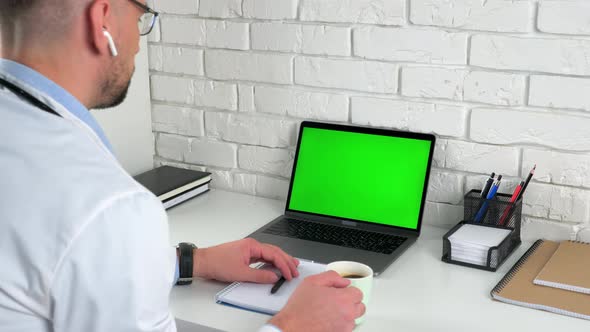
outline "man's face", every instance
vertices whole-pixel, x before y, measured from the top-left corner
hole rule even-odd
[[[104,72],[103,80],[100,87],[101,93],[98,105],[94,107],[98,109],[114,107],[122,103],[126,97],[135,67],[135,57],[139,50],[139,29],[137,23],[143,12],[140,8],[128,0],[112,0],[121,2],[117,8],[118,13],[114,13],[114,17],[118,22],[118,35],[113,35],[113,39],[118,51],[118,56],[111,58],[108,66]],[[145,4],[146,0],[138,0]]]

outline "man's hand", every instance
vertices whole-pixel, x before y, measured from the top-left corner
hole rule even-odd
[[[232,242],[208,248],[199,248],[194,251],[194,266],[193,275],[204,278],[228,282],[239,281],[244,281],[260,283],[275,283],[280,278],[273,271],[254,269],[249,267],[250,264],[258,262],[265,262],[273,264],[279,270],[286,280],[290,280],[294,277],[300,276],[297,268],[299,261],[287,254],[278,247],[268,244],[262,244],[250,238]]]
[[[347,288],[351,281],[340,277],[335,271],[328,271],[323,273],[306,278],[295,291],[281,312],[274,316],[269,322],[278,327],[284,332],[300,331],[311,332],[331,332],[352,331],[355,326],[355,319],[363,315],[365,311],[365,306],[362,302],[363,294],[358,288],[352,287]]]

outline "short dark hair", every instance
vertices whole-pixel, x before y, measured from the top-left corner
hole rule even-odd
[[[7,18],[21,16],[29,10],[33,8],[43,0],[0,0],[0,18],[4,20]]]

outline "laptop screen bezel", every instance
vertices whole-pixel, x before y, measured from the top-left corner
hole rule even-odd
[[[418,133],[389,129],[352,125],[348,125],[327,123],[310,121],[303,121],[300,126],[295,155],[291,175],[285,210],[285,215],[313,216],[322,217],[323,220],[329,220],[335,222],[352,222],[361,225],[366,225],[378,230],[398,230],[413,233],[419,235],[421,230],[429,180],[436,138],[433,134]],[[431,142],[428,160],[418,219],[416,228],[408,228],[360,220],[296,210],[289,209],[291,200],[291,196],[301,144],[303,132],[305,128],[311,128],[331,130],[384,136],[406,138],[427,141]]]

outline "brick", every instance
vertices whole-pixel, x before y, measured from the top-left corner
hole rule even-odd
[[[469,142],[443,139],[439,139],[436,144],[434,153],[433,162],[433,167],[444,168],[454,170],[482,173],[491,173],[492,171],[505,176],[519,176],[519,171],[518,165],[519,159],[519,150],[514,147],[509,147],[494,145],[486,145]]]
[[[537,26],[539,30],[543,32],[554,33],[578,35],[590,35],[590,4],[586,1],[540,1],[537,21]]]
[[[239,168],[260,173],[282,176],[283,177],[290,177],[293,164],[294,152],[284,149],[275,149],[253,146],[243,146],[239,148],[238,161]]]
[[[302,53],[324,55],[351,55],[351,29],[349,28],[320,25],[302,25],[302,32],[303,39],[302,48]]]
[[[295,19],[297,16],[297,7],[298,3],[297,0],[243,0],[243,15],[247,18],[270,19]]]
[[[353,30],[353,53],[358,56],[370,59],[393,61],[403,61],[438,64],[467,64],[467,33],[446,32],[439,30],[428,30],[412,28],[361,27]]]
[[[165,105],[153,104],[152,109],[152,122],[153,130],[157,132],[162,132],[188,136],[204,136],[204,124],[203,113],[202,111],[188,108]]]
[[[283,84],[288,84],[292,83],[292,64],[293,56],[289,55],[247,53],[221,50],[207,50],[205,53],[205,66],[207,76],[217,79],[228,80],[242,80]]]
[[[239,106],[238,107],[239,111],[244,112],[255,112],[254,95],[254,86],[245,84],[238,84],[238,102]]]
[[[324,55],[350,55],[351,50],[350,41],[350,29],[341,27],[333,27],[322,25],[308,25],[290,24],[271,22],[264,22],[251,24],[252,48],[258,50],[265,50],[302,53]]]
[[[481,30],[501,32],[527,32],[531,29],[529,23],[533,16],[532,5],[529,1],[495,0],[482,1],[480,0],[456,0],[452,1],[444,0],[412,0],[411,7],[410,21],[414,24],[476,30]]]
[[[530,87],[529,104],[535,106],[561,108],[578,109],[590,111],[590,79],[586,78],[561,77],[551,76],[532,75],[530,79]]]
[[[523,205],[523,213],[535,217],[555,220],[565,222],[587,222],[589,217],[590,195],[590,191],[567,187],[562,187],[554,185],[542,184],[531,181],[528,186],[524,196]]]
[[[526,79],[524,75],[478,71],[469,71],[462,69],[454,69],[431,67],[407,67],[402,69],[402,95],[427,98],[438,98],[462,101],[469,101],[500,105],[523,105],[526,85]]]
[[[197,14],[199,6],[199,0],[154,0],[154,9],[160,12],[166,13],[177,14]]]
[[[522,220],[521,229],[521,236],[522,240],[532,242],[542,238],[553,241],[574,240],[576,236],[575,232],[578,227],[576,224],[550,221],[542,219],[524,216]]]
[[[233,187],[232,189],[238,192],[254,195],[256,194],[256,175],[252,174],[242,173],[233,173]]]
[[[490,104],[511,106],[516,105],[524,105],[525,101],[526,79],[524,75],[494,72],[472,71],[467,74],[464,83],[463,101],[467,101],[478,102]]]
[[[230,171],[224,170],[208,167],[206,171],[211,172],[211,178],[210,187],[223,190],[234,190],[234,179],[233,175]]]
[[[348,121],[348,97],[343,95],[296,90],[291,88],[279,88],[273,87],[257,86],[254,90],[254,99],[255,107],[258,112],[275,114],[300,118],[339,121]]]
[[[575,154],[553,151],[530,149],[523,150],[523,161],[522,174],[527,174],[534,164],[538,164],[534,175],[535,181],[580,187],[590,188],[590,155],[586,154]]]
[[[439,227],[443,227],[447,229],[455,225],[463,219],[463,205],[453,205],[444,203],[440,203],[432,202],[427,201],[425,205],[423,219],[423,223]]]
[[[220,142],[207,139],[193,139],[190,145],[190,150],[185,155],[184,160],[189,163],[229,168],[233,168],[237,166],[237,146],[234,144],[224,142]]]
[[[226,21],[210,20],[206,20],[204,23],[204,27],[206,34],[206,42],[205,46],[213,48],[222,48],[244,50],[249,50],[249,30],[248,23]]]
[[[156,137],[156,145],[155,147],[157,155],[163,158],[175,160],[180,162],[184,161],[184,156],[189,150],[189,140],[185,137],[175,135],[165,134],[158,134]]]
[[[204,20],[189,18],[164,16],[160,18],[161,38],[163,42],[172,43],[194,45],[206,45],[206,34],[204,30]]]
[[[352,123],[364,125],[395,128],[405,130],[423,132],[429,132],[445,136],[463,136],[465,131],[465,126],[466,110],[460,107],[442,105],[438,105],[427,103],[380,99],[375,98],[353,97],[351,101],[352,119]]]
[[[461,202],[463,198],[464,176],[459,174],[446,172],[439,170],[431,170],[428,188],[427,201],[457,205]]]
[[[302,38],[303,40],[301,25],[269,22],[251,23],[251,31],[252,49],[257,50],[265,50],[289,52],[301,52]]]
[[[470,129],[471,139],[475,141],[496,144],[536,144],[564,150],[581,151],[590,151],[590,133],[587,129],[590,125],[590,118],[562,115],[558,116],[548,113],[493,109],[482,109],[472,109]]]
[[[259,196],[278,199],[285,200],[287,196],[289,185],[289,181],[282,179],[275,178],[261,175],[257,175],[256,190],[256,194]]]
[[[385,25],[403,25],[406,21],[406,13],[405,0],[301,0],[301,7],[300,20],[305,21],[328,22],[363,23]]]
[[[376,62],[348,60],[338,60],[321,58],[301,57],[295,58],[295,83],[303,85],[333,88],[382,93],[395,93],[397,90],[398,65]]]
[[[164,58],[163,60],[162,46],[156,45],[148,45],[148,55],[149,69],[152,70],[158,71],[162,71],[163,64]]]
[[[461,69],[453,69],[430,67],[406,67],[401,70],[402,83],[401,94],[406,96],[430,98],[439,98],[455,100],[463,100],[463,86],[465,78],[468,72]]]
[[[530,71],[536,71],[560,74],[583,75],[590,75],[590,61],[586,58],[590,51],[590,40],[557,39],[527,38],[503,36],[481,35],[472,36],[470,59],[470,65],[498,69],[504,69]]]
[[[194,80],[194,104],[198,106],[211,107],[229,110],[237,110],[238,97],[237,92],[237,85],[223,82],[218,82],[202,80]]]
[[[162,41],[168,43],[174,43],[203,46],[215,48],[222,48],[244,50],[249,49],[249,30],[248,23],[213,20],[199,19],[180,17],[162,17]]]
[[[274,119],[262,117],[255,117],[244,114],[221,113],[215,112],[205,112],[205,125],[207,136],[233,142],[271,147],[282,147],[282,148],[294,146],[296,140],[297,130],[297,123],[295,122],[282,119]],[[264,127],[264,131],[259,129]]]
[[[199,16],[204,17],[227,18],[233,18],[242,16],[242,0],[200,0],[199,12]]]
[[[203,50],[193,49],[181,47],[157,46],[150,46],[150,64],[153,60],[153,66],[149,65],[151,69],[171,73],[198,75],[203,75]]]
[[[151,95],[154,100],[169,102],[174,102],[188,104],[193,104],[195,92],[192,80],[188,78],[172,77],[156,75],[151,75]]]

